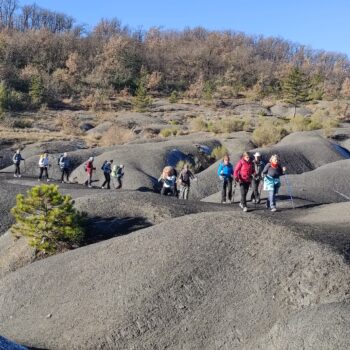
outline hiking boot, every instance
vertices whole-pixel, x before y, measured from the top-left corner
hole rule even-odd
[[[247,212],[248,211],[247,207],[243,207],[243,212]]]
[[[271,207],[271,212],[276,212],[277,210],[277,209],[273,207],[272,209]]]
[[[90,185],[87,186],[90,188],[92,188],[92,186]]]
[[[101,189],[104,189],[106,187],[102,186],[101,185]]]
[[[16,173],[15,175],[14,173],[14,177],[17,177]]]
[[[244,209],[243,204],[241,203],[239,203],[239,207],[242,209]]]
[[[19,178],[21,178],[21,175],[16,176]]]
[[[255,198],[253,198],[252,201],[252,203],[256,204],[257,202]]]
[[[226,199],[225,201],[221,201],[221,204],[226,204]]]
[[[47,182],[50,182],[50,179],[47,179]]]

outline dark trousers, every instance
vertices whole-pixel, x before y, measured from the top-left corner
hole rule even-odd
[[[44,174],[44,177],[45,175],[48,180],[49,178],[48,171],[47,167],[40,167],[39,179],[41,180]]]
[[[250,183],[245,182],[241,182],[240,185],[241,196],[241,200],[240,203],[245,207],[247,206],[246,199],[250,184]]]
[[[169,193],[173,196],[177,196],[175,194],[174,188],[169,187],[165,187],[163,186],[161,190],[161,195],[168,195]]]
[[[254,179],[253,177],[252,184],[252,191],[251,200],[256,199],[256,201],[260,202],[260,198],[259,187],[261,181],[260,177],[259,179]]]
[[[20,169],[20,163],[16,164],[15,165],[15,175],[20,175],[21,174]]]
[[[102,185],[103,188],[107,183],[107,189],[110,189],[110,182],[111,180],[110,173],[105,173],[104,171],[105,180]]]
[[[120,177],[115,177],[114,180],[115,178],[114,184],[116,181],[117,185],[117,186],[114,187],[117,189],[123,188],[122,187],[122,178]]]
[[[69,181],[69,170],[65,168],[63,169],[61,169],[61,182],[65,181],[64,180],[64,176],[66,175],[66,179],[68,183]]]
[[[221,201],[224,202],[226,201],[226,194],[227,196],[229,201],[233,200],[232,199],[232,185],[233,179],[231,178],[224,178],[222,188],[222,196]]]

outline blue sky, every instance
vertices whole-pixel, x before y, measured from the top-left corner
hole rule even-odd
[[[212,1],[204,0],[175,0],[171,1],[163,0],[100,0],[96,1],[80,0],[36,0],[35,3],[39,6],[68,14],[76,18],[77,23],[83,23],[92,27],[102,18],[117,18],[133,28],[140,28],[147,29],[153,26],[160,26],[166,29],[182,29],[186,27],[202,26],[208,29],[217,30],[229,29],[254,35],[277,36],[295,42],[310,46],[316,49],[346,53],[350,58],[350,0],[216,0]],[[21,0],[21,5],[32,3],[32,1]]]

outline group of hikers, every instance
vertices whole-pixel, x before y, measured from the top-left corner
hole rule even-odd
[[[234,168],[228,155],[224,156],[222,161],[219,166],[217,174],[222,182],[221,203],[233,203],[233,184],[235,188],[238,184],[240,188],[241,198],[239,205],[245,213],[248,210],[247,205],[247,195],[250,187],[252,188],[251,201],[256,204],[260,203],[261,199],[260,196],[262,188],[263,189],[268,192],[268,198],[265,205],[274,213],[276,210],[276,196],[281,185],[280,177],[286,172],[286,168],[281,166],[277,155],[275,154],[270,157],[269,162],[265,165],[261,158],[261,154],[257,151],[254,155],[254,159],[252,159],[248,152],[244,152],[241,158]]]
[[[222,183],[221,198],[221,203],[233,203],[234,190],[238,184],[240,188],[241,197],[239,205],[244,212],[248,211],[247,204],[247,195],[250,187],[252,188],[251,201],[256,204],[260,203],[260,196],[262,188],[268,192],[268,198],[265,205],[272,211],[276,211],[276,196],[281,185],[280,178],[286,171],[286,168],[281,166],[277,155],[275,154],[270,157],[269,162],[265,165],[261,158],[261,153],[255,152],[253,160],[248,152],[244,152],[241,158],[234,168],[231,162],[229,155],[225,155],[219,165],[217,173]],[[185,163],[179,174],[173,166],[166,166],[158,180],[161,185],[160,195],[170,195],[187,200],[189,196],[191,181],[196,179],[188,164]],[[124,175],[124,164],[117,165],[111,160],[105,160],[101,168],[105,178],[101,188],[105,188],[110,189],[112,180],[115,188],[119,190],[122,186],[122,179]],[[58,157],[58,165],[61,171],[61,183],[69,182],[69,178],[72,167],[72,163],[70,158],[66,152]],[[49,182],[50,180],[48,172],[50,165],[48,152],[44,152],[40,157],[38,162],[39,170],[38,182],[44,177]],[[92,182],[93,174],[96,170],[94,163],[94,157],[90,157],[85,164],[85,170],[87,175],[85,186],[92,187]],[[20,163],[25,160],[18,149],[13,157],[13,162],[15,166],[14,177],[21,177]]]
[[[221,197],[221,203],[233,203],[234,188],[239,184],[241,196],[239,205],[245,213],[248,211],[247,204],[247,197],[250,186],[252,189],[251,200],[255,205],[261,202],[261,196],[260,198],[262,188],[269,193],[266,203],[267,208],[274,212],[276,211],[276,196],[281,185],[280,178],[285,172],[286,168],[281,166],[277,154],[272,155],[267,165],[262,161],[260,152],[255,152],[253,160],[248,152],[244,152],[241,158],[234,168],[230,161],[230,157],[225,155],[219,165],[217,173],[222,184]],[[191,180],[196,179],[186,163],[178,176],[175,168],[171,166],[166,166],[158,180],[161,184],[161,194],[175,196],[181,199],[188,199],[190,188]]]
[[[124,175],[124,164],[117,165],[113,165],[113,160],[109,161],[105,160],[101,168],[104,174],[105,180],[101,187],[102,188],[111,189],[111,179],[113,179],[114,188],[118,189],[122,188],[122,179]],[[72,168],[72,162],[66,151],[58,157],[57,165],[59,166],[61,173],[61,183],[70,183],[69,178]],[[48,170],[51,165],[49,159],[49,152],[45,152],[40,155],[38,163],[39,171],[38,182],[45,178],[48,183],[50,180]],[[85,164],[85,169],[87,176],[85,183],[85,186],[92,187],[92,180],[93,174],[96,169],[94,166],[94,157],[90,157]],[[20,166],[22,161],[25,161],[20,152],[19,148],[15,153],[12,158],[15,168],[14,177],[21,177],[21,170]]]

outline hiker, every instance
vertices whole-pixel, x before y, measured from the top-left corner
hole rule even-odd
[[[39,167],[40,171],[38,181],[42,181],[41,180],[44,174],[46,177],[48,183],[50,181],[48,173],[48,169],[50,165],[49,163],[49,159],[48,152],[43,153],[45,154],[40,155],[39,162]]]
[[[22,158],[20,151],[20,149],[18,149],[14,155],[13,158],[13,162],[15,166],[14,178],[15,177],[21,177],[20,166],[21,161],[22,161],[26,160]]]
[[[254,174],[252,177],[252,190],[251,201],[254,203],[260,203],[260,194],[259,187],[262,177],[262,172],[264,169],[265,165],[263,161],[261,159],[261,154],[257,151],[254,155],[253,165],[254,167]]]
[[[230,162],[230,157],[227,155],[225,155],[219,165],[217,173],[219,177],[222,182],[221,203],[226,203],[226,197],[228,198],[229,202],[233,203],[232,193],[233,171],[233,166]]]
[[[96,169],[93,164],[94,160],[94,157],[90,157],[87,162],[85,166],[85,170],[87,173],[87,180],[85,182],[85,186],[88,186],[90,189],[92,186],[92,179],[93,171],[96,170]]]
[[[65,174],[66,176],[66,182],[69,183],[69,179],[71,163],[69,158],[66,152],[58,158],[58,164],[61,170],[61,183],[65,183],[64,178]]]
[[[162,183],[161,195],[167,195],[172,194],[170,195],[176,196],[175,189],[176,177],[174,174],[174,168],[170,166],[166,166],[163,170],[162,174],[158,180],[158,182]]]
[[[280,166],[278,156],[275,154],[271,156],[268,164],[265,167],[262,173],[264,177],[264,190],[269,191],[268,198],[266,204],[267,208],[270,208],[272,212],[277,211],[276,204],[276,196],[278,193],[281,184],[280,180],[280,176],[281,176],[286,172],[286,168]]]
[[[107,185],[107,189],[110,189],[111,176],[113,160],[109,160],[111,161],[105,161],[102,166],[101,168],[103,171],[105,177],[105,181],[103,183],[101,187],[103,190],[105,187],[105,185]]]
[[[113,179],[115,179],[114,184],[115,188],[118,189],[122,188],[122,179],[124,175],[124,170],[125,166],[122,164],[118,165],[115,165],[113,166],[111,176],[112,174]],[[118,186],[115,186],[115,181],[117,181]]]
[[[252,180],[252,176],[255,172],[252,161],[251,162],[250,156],[248,152],[244,152],[240,160],[237,164],[234,171],[234,177],[236,182],[239,183],[241,195],[240,206],[244,212],[248,212],[246,199],[249,188]]]
[[[191,179],[193,179],[195,178],[193,174],[189,169],[189,168],[188,164],[185,164],[179,176],[180,194],[180,199],[183,199],[188,200]]]

